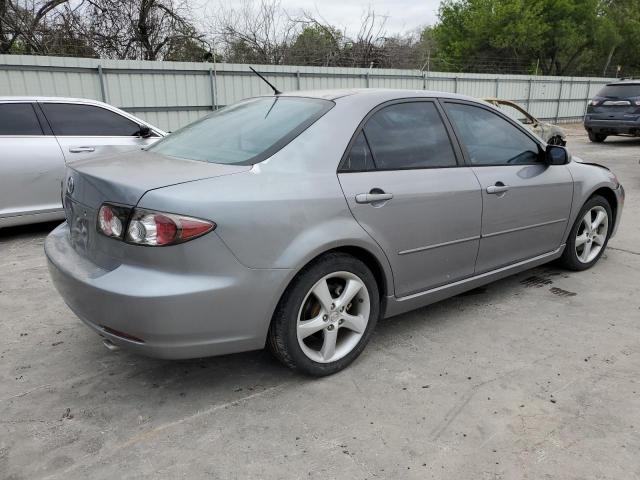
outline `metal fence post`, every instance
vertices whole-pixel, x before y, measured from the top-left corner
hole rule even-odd
[[[586,115],[587,111],[588,105],[591,99],[591,93],[590,95],[591,87],[591,80],[588,80],[587,85],[587,96],[585,100],[584,106],[583,117]]]
[[[214,78],[213,69],[209,67],[209,80],[210,88],[211,104],[211,108],[212,110],[216,110],[216,103],[215,86],[215,82]]]
[[[369,72],[367,72],[366,75],[366,88],[369,88],[370,87]]]
[[[422,75],[423,85],[423,90],[426,90],[427,83],[426,78],[426,74],[423,73]]]
[[[527,103],[527,109],[530,113],[531,108],[530,105],[531,104],[532,92],[533,79],[529,78],[528,86]]]
[[[301,90],[301,74],[299,70],[297,71],[296,72],[297,86],[297,90]]]
[[[104,80],[104,76],[102,68],[103,67],[99,64],[97,68],[98,74],[99,82],[101,93],[101,98],[103,102],[107,103],[107,98]]]
[[[495,82],[495,98],[499,98],[499,79],[500,78],[496,77]]]
[[[562,97],[563,89],[563,79],[560,79],[560,89],[557,102],[555,118],[555,123],[557,123],[559,118],[560,109],[560,105]]]
[[[454,93],[458,93],[458,76],[454,77]]]

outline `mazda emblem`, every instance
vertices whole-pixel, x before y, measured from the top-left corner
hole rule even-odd
[[[66,190],[69,195],[70,195],[73,193],[74,189],[74,181],[72,177],[68,177],[67,182],[67,186]]]

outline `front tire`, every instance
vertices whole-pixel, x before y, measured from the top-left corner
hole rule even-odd
[[[608,135],[602,134],[600,134],[592,132],[588,132],[588,136],[590,141],[596,143],[602,143],[606,140],[607,136]]]
[[[340,371],[356,359],[366,346],[375,327],[380,313],[380,298],[376,280],[368,267],[355,257],[339,252],[324,255],[305,267],[294,279],[283,295],[273,316],[268,335],[268,345],[273,354],[288,367],[311,376],[326,376]]]
[[[565,146],[566,146],[566,142],[560,135],[556,135],[552,137],[551,137],[547,143],[550,145]]]
[[[610,204],[604,197],[597,195],[592,197],[584,204],[571,230],[565,249],[561,258],[561,262],[566,268],[577,271],[585,270],[592,267],[599,259],[604,252],[610,236],[613,218]]]

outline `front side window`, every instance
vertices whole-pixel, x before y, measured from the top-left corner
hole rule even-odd
[[[33,107],[30,103],[6,103],[0,105],[0,135],[42,135],[43,132]]]
[[[448,135],[439,113],[433,102],[408,102],[395,104],[382,108],[371,117],[365,125],[364,130],[373,154],[373,158],[378,169],[387,170],[418,168],[427,168],[450,167],[456,165],[456,158]]]
[[[460,139],[466,148],[472,164],[477,165],[499,165],[528,164],[540,162],[540,152],[538,144],[523,132],[498,115],[483,108],[465,104],[451,103],[446,103],[446,110],[451,120],[456,126]]]
[[[328,111],[335,104],[326,100],[297,97],[283,97],[276,96],[254,98],[229,106],[211,114],[179,130],[152,146],[149,150],[169,156],[212,163],[231,164],[255,164],[274,154]]]
[[[57,103],[43,103],[42,107],[55,135],[60,136],[103,136],[108,137],[135,136],[139,135],[140,125],[116,113],[101,107],[89,105]]]

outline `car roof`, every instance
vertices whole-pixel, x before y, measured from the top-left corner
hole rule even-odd
[[[336,100],[342,98],[355,96],[366,97],[374,99],[378,98],[381,101],[386,101],[396,99],[421,97],[430,98],[436,97],[443,98],[478,101],[478,99],[469,96],[447,92],[428,90],[395,89],[375,88],[358,88],[354,89],[338,89],[316,90],[304,90],[283,92],[281,96],[288,96],[314,98],[319,98],[329,100]]]
[[[620,80],[615,82],[607,83],[607,86],[626,85],[640,85],[640,79],[623,79],[625,80]]]
[[[15,102],[16,101],[39,102],[53,101],[58,102],[83,103],[90,103],[94,104],[109,105],[105,103],[97,100],[84,98],[61,97],[51,96],[0,96],[0,102],[5,101]]]

